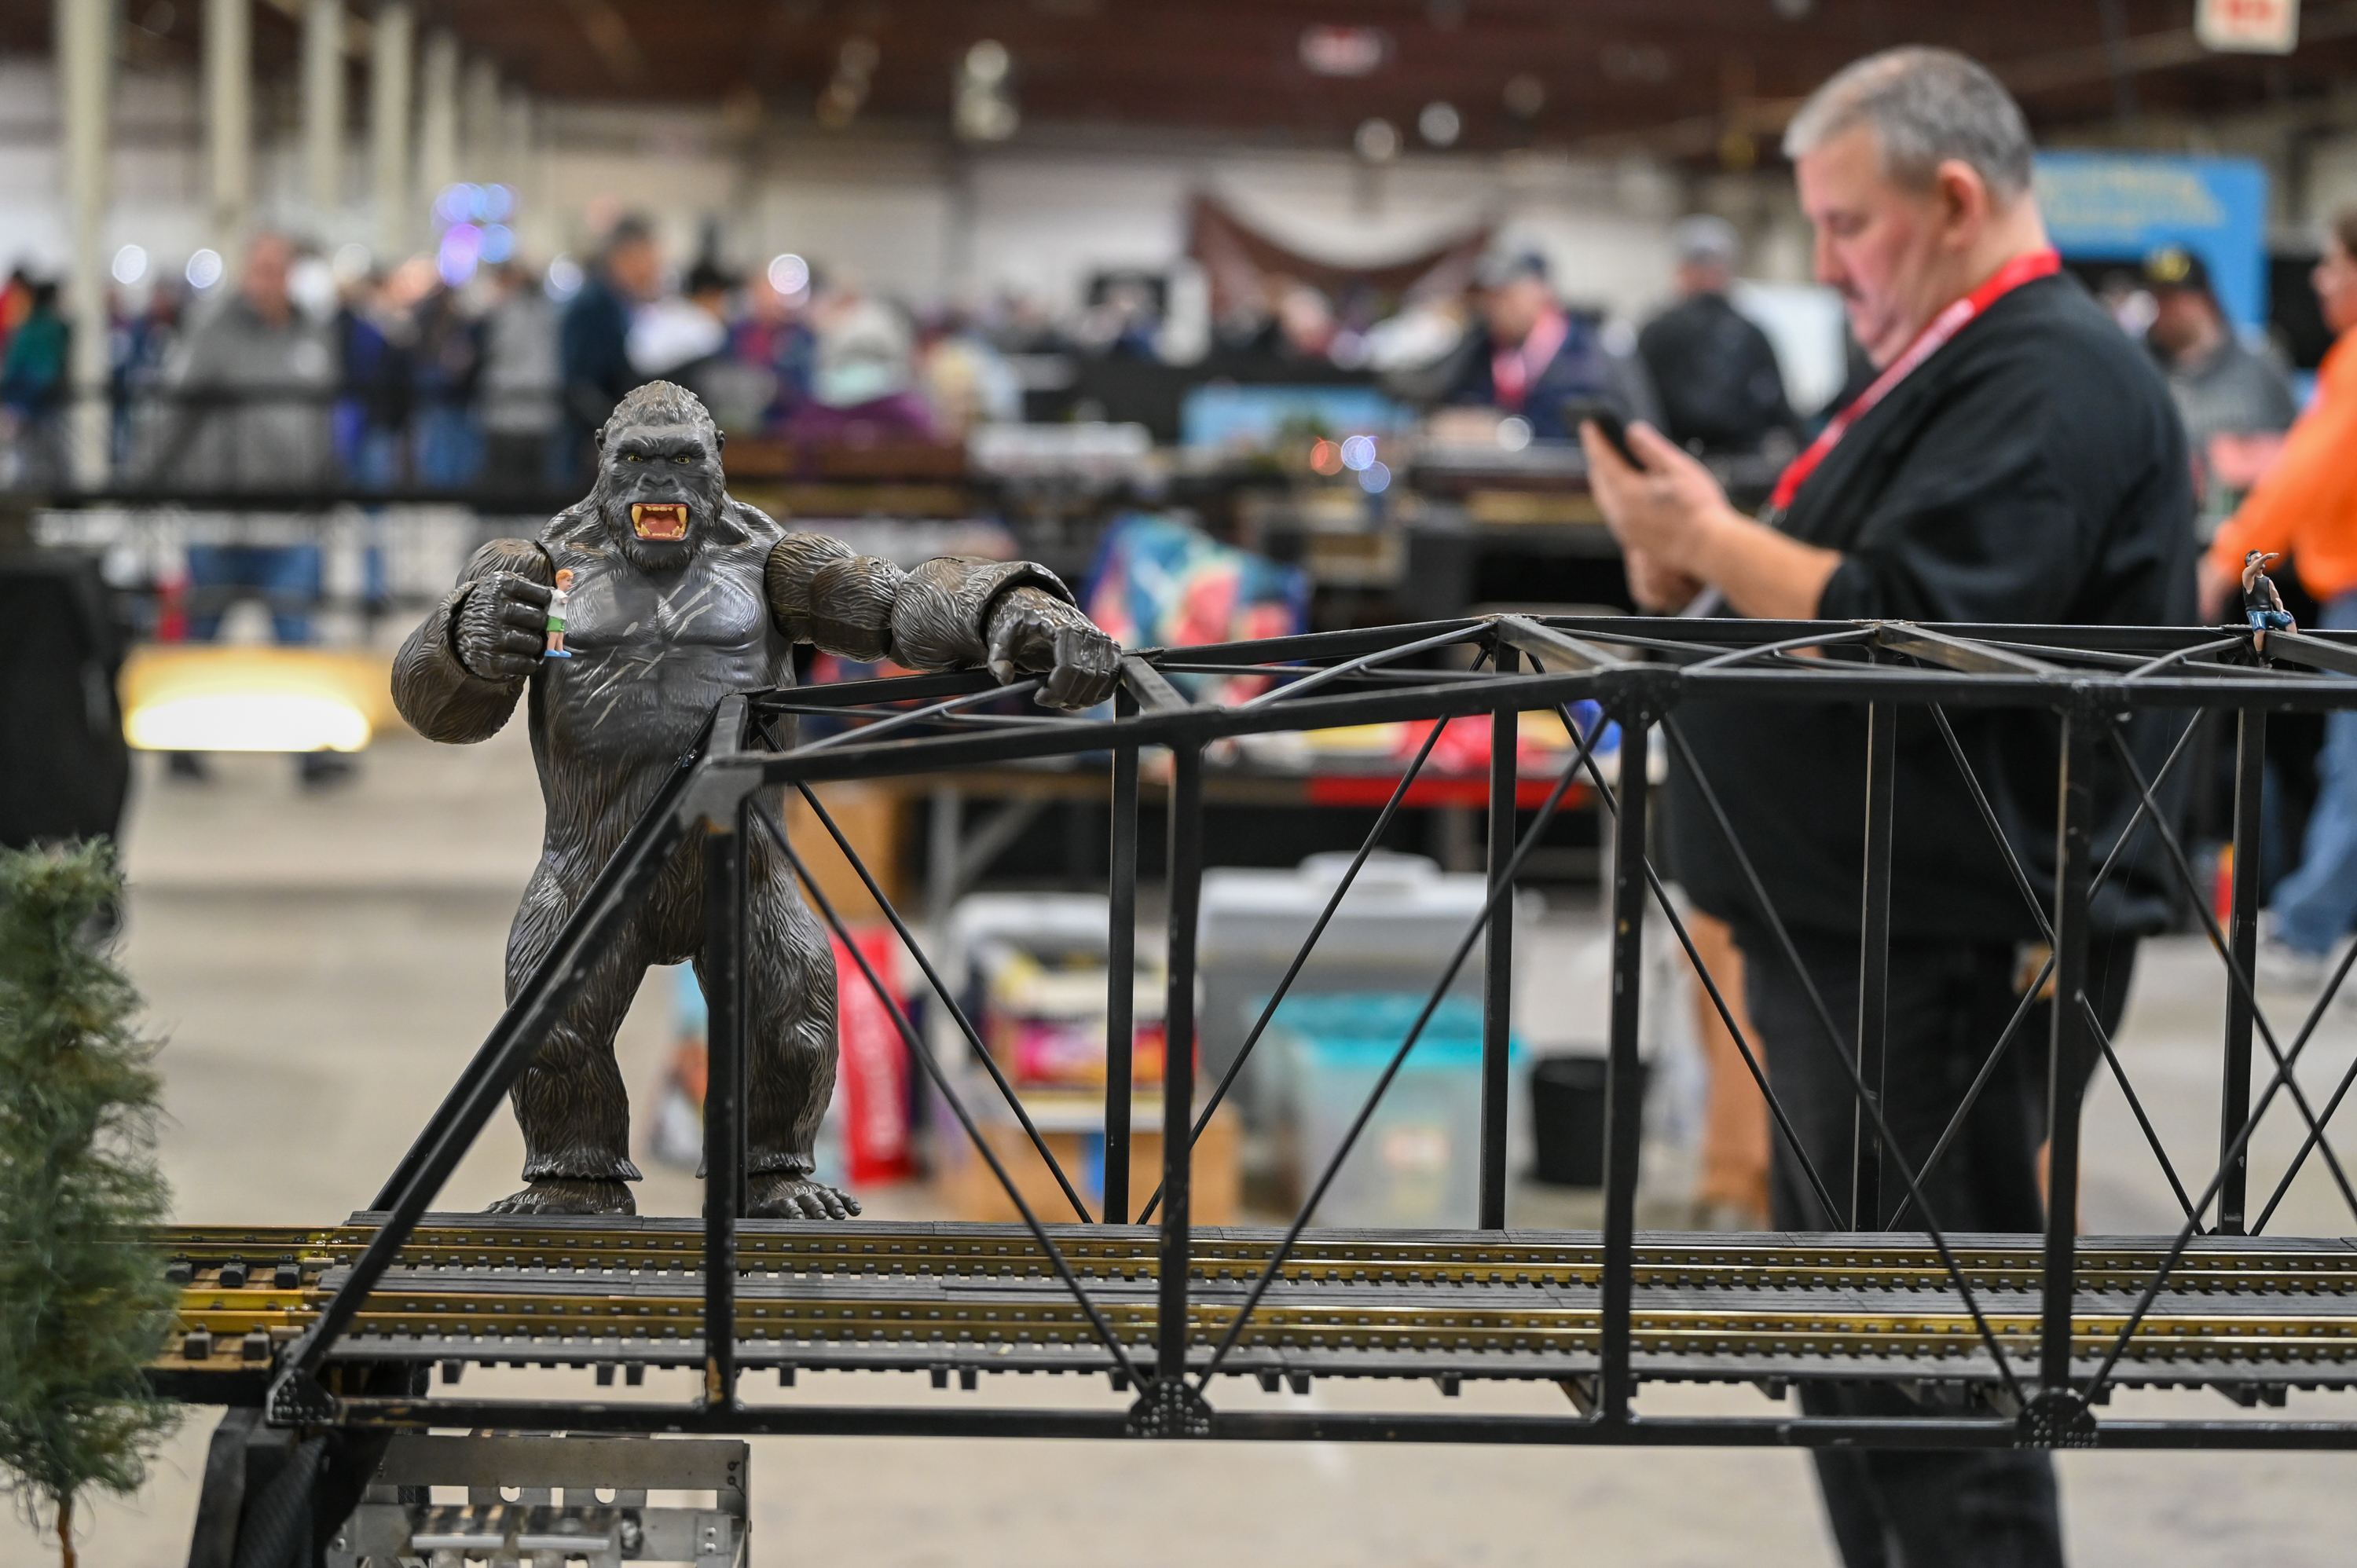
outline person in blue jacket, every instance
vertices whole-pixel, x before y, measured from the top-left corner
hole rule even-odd
[[[1567,412],[1577,404],[1601,402],[1630,418],[1654,418],[1652,395],[1633,358],[1608,343],[1606,326],[1596,314],[1568,309],[1555,294],[1545,258],[1534,251],[1501,252],[1484,260],[1475,277],[1478,320],[1458,349],[1458,361],[1443,401],[1450,404],[1491,407],[1524,420],[1534,440],[1570,440],[1575,434]]]
[[[642,217],[626,216],[614,224],[602,254],[566,308],[560,325],[559,349],[563,397],[565,472],[587,474],[594,460],[592,437],[621,397],[646,380],[633,367],[627,349],[632,310],[637,304],[655,296],[662,280],[662,258],[651,223]]]

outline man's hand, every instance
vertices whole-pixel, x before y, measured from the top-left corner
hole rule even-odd
[[[1624,552],[1623,563],[1631,595],[1640,608],[1653,612],[1672,615],[1684,608],[1702,590],[1704,585],[1695,577],[1668,569],[1641,549]]]
[[[1703,585],[1718,589],[1735,613],[1755,618],[1805,619],[1817,616],[1826,586],[1844,560],[1839,553],[1796,540],[1736,511],[1707,468],[1645,424],[1629,425],[1630,445],[1645,467],[1641,470],[1623,461],[1590,422],[1579,431],[1592,489],[1628,564],[1632,596],[1648,608],[1682,607]]]
[[[1121,653],[1119,645],[1076,608],[1039,588],[1026,586],[1009,590],[992,609],[987,631],[988,668],[1002,683],[1013,682],[1020,672],[1048,675],[1035,700],[1042,705],[1070,710],[1088,708],[1109,699],[1115,686]]]
[[[1699,580],[1698,564],[1709,528],[1731,510],[1721,487],[1706,467],[1649,425],[1638,421],[1628,425],[1629,443],[1645,468],[1631,467],[1591,422],[1582,422],[1579,435],[1587,464],[1590,486],[1611,530],[1626,553],[1649,558],[1649,571]]]
[[[2233,596],[2240,588],[2239,579],[2219,570],[2205,553],[2198,561],[2197,571],[2199,616],[2204,625],[2222,624],[2228,616]]]
[[[470,674],[489,682],[526,679],[538,669],[546,646],[546,618],[552,589],[520,575],[500,570],[470,585],[452,621],[452,648],[462,667]]]

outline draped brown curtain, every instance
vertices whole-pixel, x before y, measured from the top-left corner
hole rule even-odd
[[[1189,205],[1189,254],[1204,269],[1215,317],[1272,307],[1286,281],[1311,284],[1338,303],[1365,290],[1372,292],[1386,309],[1407,297],[1459,291],[1469,283],[1476,263],[1490,242],[1492,228],[1483,223],[1437,247],[1378,265],[1358,265],[1331,263],[1296,251],[1254,230],[1211,196],[1198,193]]]

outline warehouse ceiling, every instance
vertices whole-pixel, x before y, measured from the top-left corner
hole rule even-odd
[[[1996,67],[2044,132],[2148,114],[2187,119],[2322,101],[2357,68],[2357,0],[2306,5],[2299,49],[2288,58],[2209,54],[2192,38],[2192,0],[1983,0],[1939,5],[1857,0],[426,0],[419,11],[543,98],[718,105],[742,124],[914,124],[986,138],[1055,126],[1129,126],[1387,152],[1443,144],[1470,149],[1642,147],[1681,159],[1742,161],[1767,149],[1792,102],[1848,59],[1899,42],[1932,42],[1961,48]],[[138,62],[195,58],[204,17],[202,0],[125,0],[125,55]],[[254,43],[264,71],[293,70],[299,0],[261,0]],[[50,5],[0,0],[0,49],[45,50]]]

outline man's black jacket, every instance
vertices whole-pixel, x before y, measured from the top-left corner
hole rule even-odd
[[[1639,335],[1638,350],[1661,407],[1664,430],[1678,444],[1712,452],[1748,452],[1757,450],[1772,434],[1795,432],[1799,424],[1789,403],[1775,351],[1764,331],[1719,294],[1705,292],[1680,302],[1649,322]]]
[[[2186,626],[2195,619],[2191,475],[2183,436],[2163,381],[2147,358],[2071,279],[2058,275],[2029,283],[2001,297],[1852,427],[1801,489],[1782,526],[1795,537],[1845,553],[1819,604],[1821,618]],[[1865,712],[1861,706],[1763,701],[1682,703],[1676,717],[1784,920],[1826,931],[1858,929],[1863,850]],[[2038,929],[1931,718],[1920,708],[1903,714],[1897,747],[1892,935],[1900,939],[2033,940]],[[1948,714],[2030,880],[2051,907],[2060,725],[2049,711],[1951,709]],[[1760,914],[1692,779],[1673,768],[1667,828],[1674,866],[1703,908],[1741,921]],[[2173,875],[2148,823],[2096,898],[2097,930],[2150,931],[2167,917]],[[2129,821],[2137,795],[2107,746],[2098,746],[2096,854],[2099,865]],[[2126,731],[2148,778],[2155,774],[2187,715],[2142,713]]]

